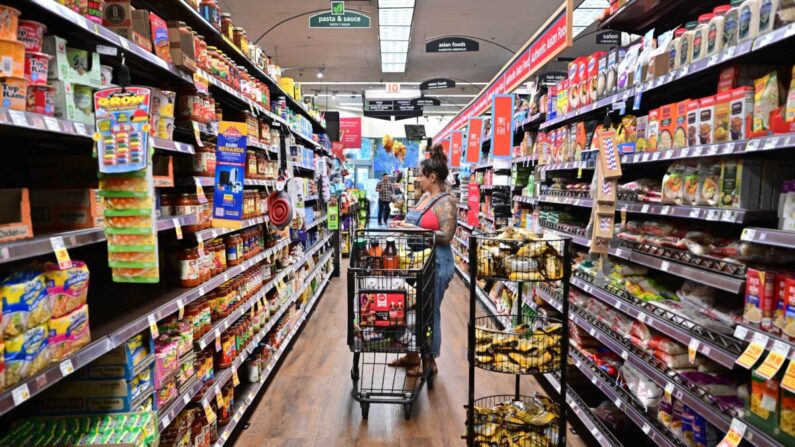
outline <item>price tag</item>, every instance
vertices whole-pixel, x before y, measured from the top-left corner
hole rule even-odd
[[[654,152],[652,153],[651,154],[651,159],[654,161],[656,161],[660,159],[660,152]]]
[[[795,392],[795,363],[791,359],[786,370],[783,378],[781,382],[781,386],[787,390],[791,392]]]
[[[669,272],[668,271],[670,267],[670,263],[667,261],[662,261],[660,265],[660,270],[661,270],[665,272]]]
[[[709,58],[707,66],[710,67],[718,63],[720,59],[720,54],[715,54]]]
[[[650,433],[651,428],[648,423],[644,423],[642,427],[642,432],[643,430],[644,434],[648,435],[649,431]]]
[[[734,336],[734,337],[739,339],[741,340],[745,340],[748,333],[748,329],[743,326],[737,325],[735,329]]]
[[[220,331],[217,327],[214,331],[215,339],[215,348],[217,352],[220,352],[222,349],[221,339],[221,335]]]
[[[57,260],[60,269],[62,270],[67,269],[72,267],[72,262],[69,255],[62,237],[60,236],[55,236],[50,238],[50,243]]]
[[[581,365],[581,361],[578,359],[576,359],[575,361],[575,365],[578,369]]]
[[[747,142],[745,149],[746,152],[752,152],[758,150],[761,142],[759,139],[752,139]]]
[[[715,221],[719,220],[720,214],[720,210],[712,209],[708,209],[710,210],[707,210],[706,220],[711,221]]]
[[[746,369],[750,369],[756,363],[763,353],[766,347],[769,337],[766,335],[759,332],[755,332],[750,343],[742,354],[735,362]]]
[[[757,374],[770,381],[778,372],[783,364],[789,353],[790,349],[787,343],[776,339],[770,352],[761,365],[756,370]]]
[[[216,415],[213,411],[208,402],[203,402],[203,409],[208,423],[212,424],[216,419]]]
[[[204,147],[204,144],[201,139],[201,131],[199,123],[195,121],[192,121],[192,125],[194,136],[197,146],[202,147]]]
[[[666,151],[662,153],[662,155],[663,159],[667,160],[672,158],[673,154],[673,152],[671,151]]]
[[[207,200],[199,177],[194,177],[194,181],[196,190],[196,193],[198,197],[199,202],[203,204],[207,202]]]
[[[164,427],[168,427],[171,421],[168,415],[164,415],[162,422],[162,426]]]
[[[44,116],[44,122],[47,129],[48,130],[54,132],[61,132],[60,126],[58,120],[52,117],[48,116]]]
[[[215,389],[215,393],[216,403],[219,408],[225,407],[225,403],[224,398],[220,389],[220,388],[216,387]]]
[[[664,392],[666,396],[670,399],[673,393],[674,389],[675,388],[673,383],[669,382],[668,382],[664,389]]]
[[[74,372],[74,367],[72,362],[71,359],[67,359],[63,361],[59,364],[59,368],[61,373],[64,378]]]
[[[626,107],[626,102],[624,101],[618,101],[613,103],[612,102],[611,108],[613,111],[620,110],[624,110]]]
[[[184,301],[180,298],[181,299],[177,299],[178,313],[178,319],[181,320],[184,318],[184,312],[185,308]]]
[[[648,213],[649,209],[650,208],[648,204],[644,204],[641,208],[641,213]]]
[[[589,331],[590,336],[595,336],[595,330],[594,328],[590,328]]]
[[[696,356],[698,349],[700,346],[700,342],[698,339],[692,338],[691,339],[688,346],[688,357],[691,364],[695,364]]]
[[[777,148],[779,144],[780,138],[778,137],[770,137],[765,140],[765,142],[763,148],[764,150],[768,150]]]
[[[129,41],[125,38],[121,37],[119,38],[120,42],[120,44],[124,50],[129,50]]]
[[[733,223],[736,219],[736,212],[731,210],[724,210],[721,214],[721,221]]]
[[[616,300],[613,304],[614,304],[614,306],[618,311],[622,311],[622,306],[620,301]]]
[[[734,145],[733,143],[729,143],[721,146],[721,153],[722,155],[726,155],[731,154],[734,150]]]
[[[724,437],[717,446],[719,447],[737,447],[743,439],[746,428],[746,424],[735,418],[733,418],[731,423],[730,428]]]
[[[96,52],[101,55],[110,56],[117,56],[118,54],[118,49],[115,47],[103,45],[96,45]]]
[[[236,369],[232,371],[232,380],[233,386],[237,387],[240,383],[238,374]]]
[[[151,333],[153,338],[158,338],[159,336],[159,332],[157,324],[157,321],[154,314],[150,314],[147,318],[150,330]]]
[[[751,228],[745,228],[742,233],[741,238],[744,241],[754,241],[754,239],[756,235],[756,230]],[[740,327],[739,325],[738,328]]]
[[[186,394],[184,394],[182,399],[184,404],[187,405],[190,401],[190,396]]]
[[[12,121],[15,125],[27,127],[28,125],[27,117],[23,112],[15,110],[8,110]]]
[[[12,397],[14,405],[18,406],[30,398],[30,392],[27,384],[23,382],[23,384],[17,387],[12,390]]]
[[[697,208],[693,208],[689,213],[689,217],[692,218],[696,219],[700,217],[700,210]]]
[[[73,122],[74,126],[77,133],[81,135],[88,135],[88,133],[84,124],[79,122]]]
[[[633,110],[639,110],[641,105],[642,97],[642,92],[643,91],[640,90],[636,91],[633,103]]]
[[[597,377],[595,373],[593,373],[590,378],[591,382],[595,385],[597,382]]]
[[[668,215],[670,212],[670,206],[663,206],[661,209],[661,210],[660,214],[664,215]]]
[[[627,351],[622,349],[621,356],[623,360],[627,360],[629,355]]]
[[[182,240],[183,239],[183,235],[180,223],[179,218],[173,218],[172,221],[173,224],[175,229],[176,236],[178,240]]]
[[[617,396],[614,402],[615,406],[620,410],[622,407],[622,401],[620,397],[618,396]]]
[[[733,46],[729,48],[724,50],[723,53],[722,61],[724,61],[733,58],[735,54],[736,50],[736,46]]]

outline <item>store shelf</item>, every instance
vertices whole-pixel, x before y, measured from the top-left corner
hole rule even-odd
[[[540,129],[547,129],[562,124],[590,112],[608,107],[619,110],[622,105],[628,110],[627,101],[634,97],[636,93],[643,93],[661,88],[668,87],[670,83],[680,80],[727,62],[734,62],[738,59],[749,54],[766,48],[772,45],[782,42],[795,36],[795,23],[793,23],[751,40],[743,42],[733,47],[727,48],[720,53],[693,63],[665,75],[599,100],[595,102],[542,123]],[[630,3],[638,6],[647,2],[643,0],[636,0]],[[676,24],[681,25],[681,13],[676,19]],[[679,3],[685,0],[677,0],[670,3]],[[660,4],[660,0],[656,0]]]
[[[693,17],[702,12],[711,11],[713,7],[719,5],[718,1],[712,0],[700,2],[693,2],[689,0],[630,0],[600,24],[598,29],[607,29],[623,31],[635,34],[642,34],[648,29],[654,27],[658,29],[668,29],[680,24],[683,17]]]
[[[293,165],[293,170],[297,172],[314,173],[315,169],[314,166],[313,166],[298,164],[294,162]]]
[[[274,188],[276,182],[275,180],[253,179],[244,179],[244,186],[260,186]],[[213,181],[214,183],[214,178]]]
[[[53,253],[52,238],[62,238],[65,248],[70,249],[107,241],[102,227],[91,228],[43,235],[27,239],[0,244],[0,263],[15,261]],[[184,226],[196,224],[196,214],[157,219],[157,231],[162,231],[175,228],[177,224]]]
[[[512,160],[512,164],[516,164],[527,165],[535,164],[538,160],[538,157],[535,155],[529,155],[531,156],[514,157]]]
[[[240,389],[239,393],[243,398],[238,401],[230,422],[219,430],[218,439],[214,446],[217,447],[222,447],[231,436],[245,413],[253,403],[256,397],[261,391],[283,357],[285,352],[288,352],[294,338],[301,329],[308,316],[314,309],[320,297],[324,292],[325,288],[330,281],[331,275],[324,278],[314,294],[308,302],[305,310],[295,327],[282,343],[280,347],[274,354],[259,382],[249,384]]]
[[[160,432],[166,429],[169,425],[177,416],[193,399],[201,390],[204,385],[200,377],[193,385],[191,385],[185,393],[174,401],[166,410],[167,411],[158,410],[158,428]]]
[[[515,195],[514,197],[513,195],[513,200],[517,202],[533,205],[537,205],[539,198],[535,197],[530,197],[519,195]]]
[[[212,228],[199,231],[194,233],[196,238],[202,241],[211,239],[254,226],[269,222],[268,216],[258,216],[258,217],[242,220],[240,228]]]
[[[690,266],[673,261],[669,261],[635,251],[631,251],[630,256],[630,261],[647,267],[665,272],[706,285],[719,289],[734,293],[738,293],[744,288],[745,282],[744,278],[732,277]]]
[[[278,146],[266,145],[258,141],[249,141],[247,144],[249,148],[253,148],[267,151],[271,153],[278,154],[280,152]]]
[[[749,227],[744,229],[741,236],[741,240],[758,244],[794,249],[795,249],[795,231],[788,231],[764,228]]]
[[[457,224],[458,222],[458,225],[470,231],[474,231],[474,227],[459,219],[458,218]]]
[[[480,287],[476,285],[476,295],[478,299],[495,321],[504,328],[508,327],[512,327],[509,317],[506,316],[498,311],[494,304]],[[455,266],[456,270],[463,280],[468,284],[470,283],[470,276],[465,272],[456,264]]]
[[[737,323],[733,337],[739,340],[745,341],[750,343],[753,338],[757,333],[767,338],[765,349],[767,350],[771,350],[776,342],[784,343],[792,348],[795,348],[795,341],[785,339],[779,336],[763,331],[758,328],[745,323]]]
[[[570,385],[566,392],[566,401],[571,411],[569,415],[573,413],[591,434],[600,446],[623,447],[623,445],[611,432],[593,413],[588,405],[577,393]],[[554,374],[548,373],[541,375],[550,385],[555,390],[560,394],[560,387],[559,378]]]
[[[492,162],[485,162],[487,163],[482,163],[478,164],[473,167],[473,171],[484,170],[490,169],[494,166]]]
[[[308,231],[313,228],[314,228],[323,223],[327,221],[328,217],[328,215],[324,215],[321,217],[316,219],[311,223],[307,225],[306,226],[306,231]]]

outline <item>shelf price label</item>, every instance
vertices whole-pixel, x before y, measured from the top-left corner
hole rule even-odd
[[[735,418],[733,418],[729,429],[725,436],[718,445],[718,447],[737,447],[743,439],[746,428],[746,424]]]
[[[196,193],[198,197],[199,202],[203,204],[207,202],[207,200],[200,180],[198,177],[194,177],[194,182],[196,189]]]
[[[150,330],[153,338],[158,338],[159,336],[159,332],[157,324],[157,320],[153,314],[149,314],[147,318]]]
[[[785,389],[791,392],[795,393],[795,361],[794,363],[791,358],[790,361],[785,371],[784,376],[781,382],[781,386]]]
[[[700,340],[691,337],[688,347],[688,356],[690,364],[695,364],[696,355],[700,346]]]
[[[49,131],[56,132],[61,132],[61,129],[57,119],[53,118],[54,117],[45,116],[44,118],[44,122],[46,127]]]
[[[788,355],[790,350],[789,346],[784,342],[776,339],[770,352],[761,365],[756,370],[757,374],[768,380],[772,379],[780,369]]]
[[[23,382],[23,384],[17,387],[12,390],[12,399],[15,406],[19,406],[20,405],[30,398],[31,394],[27,384]]]
[[[60,269],[62,270],[67,269],[72,267],[72,262],[70,258],[69,254],[65,246],[64,239],[60,236],[50,237],[50,243],[57,260]]]
[[[74,372],[74,367],[72,362],[71,359],[66,359],[59,364],[59,368],[61,373],[63,377],[65,377],[69,375],[73,372]]]
[[[219,409],[225,406],[225,403],[223,395],[220,388],[216,386],[215,391],[215,393],[216,403]]]
[[[216,415],[210,406],[208,402],[203,402],[203,409],[208,423],[212,424],[216,419]]]
[[[757,331],[753,336],[751,342],[735,363],[738,364],[746,369],[750,369],[756,363],[763,353],[768,341],[768,336]]]
[[[237,369],[234,369],[232,372],[232,382],[234,387],[236,387],[240,385],[239,375],[238,377]]]

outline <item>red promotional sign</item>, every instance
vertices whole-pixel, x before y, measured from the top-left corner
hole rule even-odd
[[[480,190],[480,186],[477,184],[469,183],[467,191],[467,203],[468,205],[467,220],[468,225],[477,226],[479,225]]]
[[[496,157],[510,157],[513,144],[513,122],[512,118],[514,99],[514,95],[495,95],[493,100],[492,113],[493,132],[492,135],[492,154]]]
[[[513,90],[564,49],[571,45],[571,13],[573,9],[572,0],[565,0],[559,9],[547,22],[544,27],[532,37],[528,41],[512,60],[507,63],[500,72],[481,92],[478,96],[474,99],[440,132],[433,139],[437,142],[448,137],[453,130],[460,129],[465,126],[469,118],[481,115],[489,108],[493,95],[507,93]]]
[[[362,129],[362,122],[360,117],[352,117],[350,118],[340,118],[339,125],[339,129],[340,141],[346,149],[361,149]]]
[[[463,132],[459,131],[452,132],[451,141],[451,152],[450,167],[460,167],[461,150],[463,143]]]
[[[481,149],[481,138],[482,134],[483,120],[479,118],[469,118],[466,157],[466,162],[477,164],[479,161]]]
[[[445,155],[449,160],[450,156],[450,144],[451,142],[449,137],[441,141],[441,144],[443,148],[443,151]]]

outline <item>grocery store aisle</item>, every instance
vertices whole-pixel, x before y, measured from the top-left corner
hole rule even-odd
[[[442,308],[443,331],[443,348],[439,364],[440,374],[433,392],[424,389],[414,408],[411,420],[405,420],[401,405],[371,405],[368,421],[363,421],[358,403],[352,398],[350,373],[352,357],[346,343],[346,279],[344,274],[330,283],[313,315],[250,418],[248,428],[242,431],[236,443],[237,447],[297,447],[400,446],[415,447],[464,445],[463,439],[465,414],[463,407],[467,394],[466,329],[468,290],[464,282],[456,275],[447,293]],[[512,393],[514,377],[493,373],[478,373],[478,395]],[[570,434],[568,445],[577,447],[584,445],[579,438]],[[527,378],[527,390],[540,389],[534,380]]]

